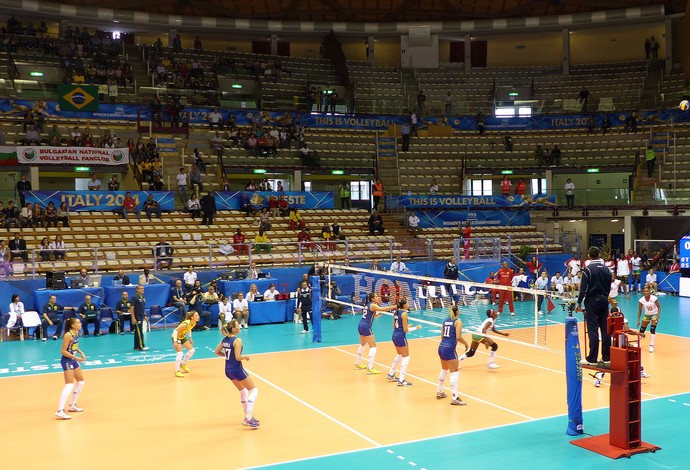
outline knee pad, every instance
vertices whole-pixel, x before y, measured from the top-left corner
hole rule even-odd
[[[646,329],[646,326],[642,325],[644,326],[641,326],[639,331],[640,333],[644,333]]]
[[[476,351],[473,349],[471,349],[465,353],[467,357],[471,357],[474,356]]]
[[[650,332],[651,334],[655,334],[656,328],[656,324],[653,323],[651,327],[650,328]]]
[[[498,348],[498,345],[495,343],[494,342],[491,346],[491,350],[495,352]]]

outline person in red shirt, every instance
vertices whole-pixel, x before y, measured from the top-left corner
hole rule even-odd
[[[388,303],[390,300],[390,287],[386,281],[384,281],[380,288],[380,292],[379,292],[381,299],[383,303]]]
[[[281,196],[277,203],[280,214],[283,217],[287,216],[289,211],[289,206],[287,200],[285,196]]]
[[[245,237],[242,233],[240,228],[238,228],[235,235],[233,235],[233,247],[238,255],[243,254],[248,254],[248,247],[245,241]]]
[[[133,213],[136,215],[138,220],[141,221],[140,216],[141,212],[138,206],[136,199],[134,199],[129,191],[127,191],[123,203],[123,208],[122,212],[124,220],[128,220],[128,214]]]
[[[500,292],[496,289],[490,289],[489,291],[489,295],[490,303],[493,305],[496,301],[497,298]],[[486,284],[498,285],[498,281],[495,276],[495,272],[491,272],[485,281]]]
[[[298,234],[297,240],[301,244],[303,248],[306,247],[310,250],[315,250],[316,246],[314,242],[311,241],[310,228],[304,227]]]
[[[504,176],[503,180],[501,182],[501,187],[502,195],[505,196],[509,196],[510,194],[511,185],[512,185],[508,177]]]
[[[470,240],[471,234],[471,222],[467,220],[465,228],[461,228],[461,233],[464,240],[464,260],[470,260],[470,248],[471,244]]]
[[[402,289],[397,279],[393,281],[392,292],[394,303],[396,306],[400,300],[404,298],[404,296],[402,292]]]
[[[678,261],[678,259],[674,259],[672,264],[670,265],[669,270],[669,274],[672,273],[676,273],[680,272],[680,265]]]
[[[543,263],[540,263],[536,257],[533,257],[531,261],[524,263],[526,267],[527,267],[531,275],[532,274],[533,274],[538,277],[540,274],[540,272],[543,267]]]
[[[498,270],[496,274],[498,280],[498,284],[502,286],[512,286],[512,280],[515,275],[514,270],[508,267],[508,263],[503,261],[501,269]],[[511,291],[502,289],[499,293],[498,310],[499,316],[502,311],[505,301],[509,302],[508,303],[511,316],[514,316],[514,309],[513,296]]]
[[[527,188],[526,183],[522,180],[524,179],[519,179],[515,189],[515,194],[520,196],[524,195]]]

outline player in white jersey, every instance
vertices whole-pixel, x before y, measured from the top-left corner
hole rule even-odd
[[[621,257],[617,262],[617,267],[616,265],[617,272],[617,276],[620,281],[623,288],[622,291],[628,296],[628,280],[630,273],[630,267],[629,260],[625,257]]]
[[[615,275],[615,274],[612,273],[611,278],[611,284],[609,296],[609,302],[612,306],[613,304],[613,300],[618,296],[620,288],[621,282],[621,280],[617,279]]]
[[[642,288],[641,281],[642,258],[638,256],[637,252],[634,252],[628,257],[630,262],[632,279],[631,284],[631,291],[640,292]],[[635,286],[637,282],[637,288]]]
[[[495,321],[498,316],[496,310],[491,309],[486,312],[487,317],[481,325],[478,332],[472,334],[472,340],[469,351],[468,351],[460,357],[461,361],[468,357],[472,357],[475,353],[480,343],[484,344],[486,348],[491,348],[491,351],[489,355],[488,368],[493,369],[501,367],[494,362],[496,350],[498,349],[498,345],[489,337],[485,335],[491,333],[495,333],[506,337],[510,334],[497,330],[495,327]]]
[[[560,274],[560,272],[556,272],[554,276],[551,279],[551,290],[554,291],[558,292],[559,294],[563,294],[564,292],[564,285],[565,285],[563,277]]]
[[[639,300],[637,322],[637,326],[640,327],[640,333],[644,333],[644,332],[651,321],[650,334],[650,343],[649,352],[654,352],[654,348],[656,329],[661,313],[661,308],[657,297],[651,294],[649,287],[645,286],[643,290],[643,297]],[[644,315],[642,316],[643,311],[644,311]]]

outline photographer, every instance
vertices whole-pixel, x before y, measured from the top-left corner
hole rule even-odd
[[[344,311],[345,307],[343,304],[333,302],[329,302],[327,305],[331,310],[330,320],[335,320],[340,319]],[[330,298],[335,299],[340,295],[341,295],[341,291],[337,284],[335,280],[331,280],[330,285]]]

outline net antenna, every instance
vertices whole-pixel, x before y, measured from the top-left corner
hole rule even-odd
[[[501,341],[507,341],[544,349],[551,349],[561,352],[561,329],[554,332],[552,341],[559,341],[549,348],[547,344],[547,333],[550,328],[562,323],[548,318],[548,311],[557,309],[559,305],[568,304],[574,300],[570,293],[561,294],[536,290],[531,286],[503,286],[474,282],[467,280],[453,280],[413,274],[409,272],[401,273],[363,268],[329,262],[327,271],[328,287],[324,292],[324,300],[349,307],[352,314],[359,313],[367,306],[360,304],[360,300],[370,293],[385,294],[382,303],[388,305],[402,297],[407,298],[410,309],[409,318],[413,322],[435,327],[440,331],[441,325],[448,316],[450,305],[459,304],[464,328],[469,333],[481,333],[480,326],[486,317],[489,309],[499,309],[493,302],[503,290],[505,299],[512,297],[514,316],[507,301],[496,323],[498,328],[510,332],[510,338],[496,337]],[[354,277],[354,292],[343,292],[351,296],[351,303],[337,299],[331,288],[332,276],[349,275]]]

